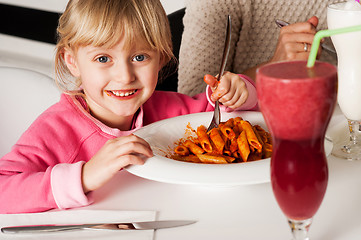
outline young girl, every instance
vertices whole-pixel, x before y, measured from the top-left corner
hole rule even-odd
[[[51,107],[40,116],[22,136],[10,152],[0,160],[0,213],[38,212],[55,208],[64,209],[84,206],[92,203],[91,192],[102,186],[121,169],[132,164],[144,164],[144,158],[152,157],[152,150],[146,141],[132,134],[137,129],[153,122],[180,115],[213,110],[212,101],[218,99],[223,105],[223,109],[252,109],[257,103],[254,86],[246,76],[241,77],[235,74],[227,73],[223,76],[216,90],[216,78],[209,76],[205,79],[210,87],[207,93],[200,94],[193,98],[176,93],[155,91],[159,72],[166,63],[173,59],[170,31],[166,15],[159,0],[70,0],[64,13],[59,20],[56,65],[57,81],[64,91],[59,102]]]

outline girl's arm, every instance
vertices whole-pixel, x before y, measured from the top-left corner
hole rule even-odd
[[[84,162],[78,162],[73,164],[67,163],[58,163],[53,165],[41,159],[43,158],[50,159],[55,159],[50,152],[43,151],[35,146],[15,145],[12,151],[0,160],[0,213],[15,213],[38,212],[56,208],[67,208],[84,206],[89,204],[92,200],[83,193],[81,182],[81,170]]]

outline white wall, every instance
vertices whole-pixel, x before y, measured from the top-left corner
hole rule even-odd
[[[173,12],[184,7],[185,7],[185,0],[161,0],[161,1],[166,12],[168,14]]]

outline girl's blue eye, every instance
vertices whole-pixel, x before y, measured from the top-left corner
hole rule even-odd
[[[97,61],[101,63],[105,63],[109,61],[109,58],[105,56],[102,56],[98,58],[97,57]]]
[[[147,58],[143,55],[136,55],[133,59],[133,61],[143,61]]]

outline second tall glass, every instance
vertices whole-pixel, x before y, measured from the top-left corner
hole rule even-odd
[[[349,140],[342,142],[334,140],[334,146],[331,154],[344,159],[353,160],[361,160],[361,109],[360,105],[361,101],[361,31],[349,33],[331,36],[332,41],[336,49],[338,61],[338,77],[339,81],[338,102],[341,110],[347,119],[348,121],[350,136]],[[361,25],[361,5],[355,1],[335,4],[328,6],[327,16],[328,28],[333,29],[348,27],[357,25]]]

